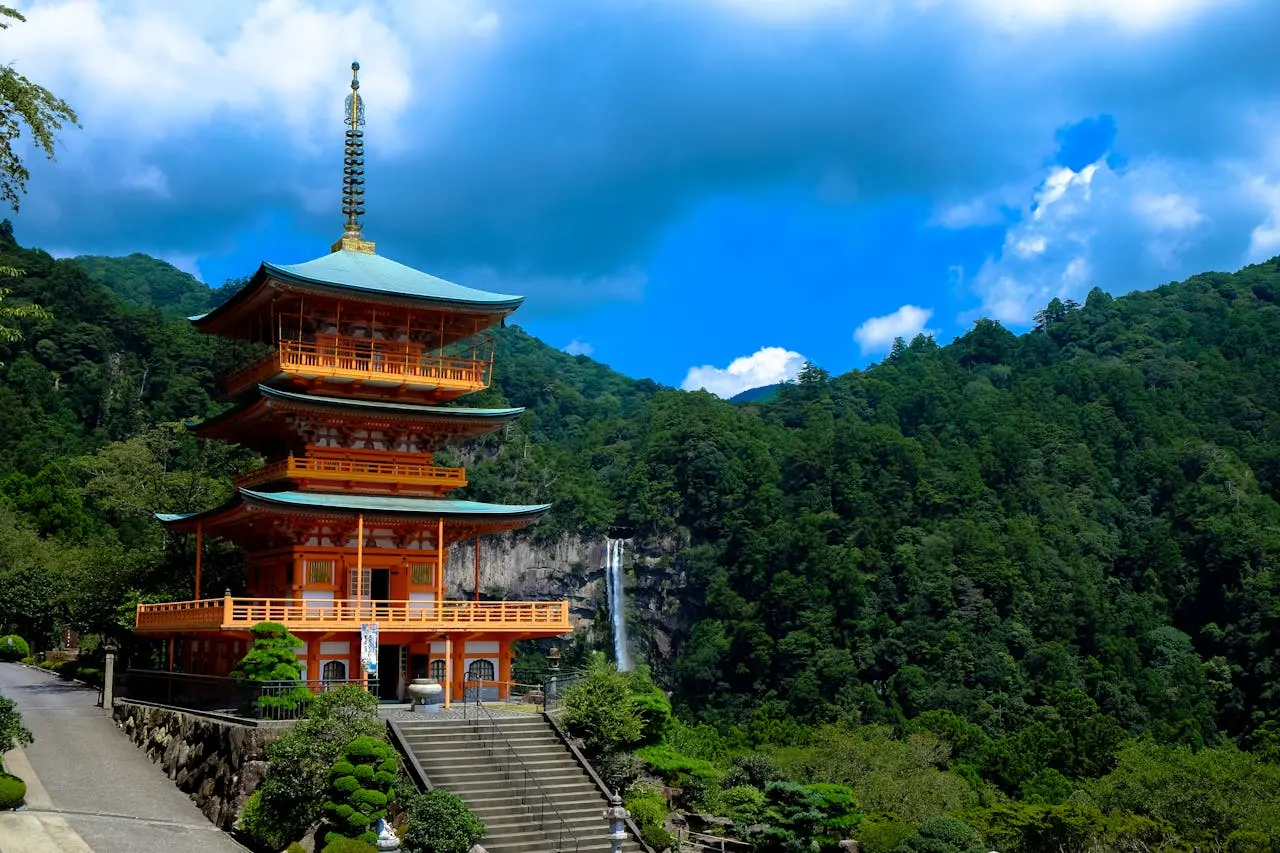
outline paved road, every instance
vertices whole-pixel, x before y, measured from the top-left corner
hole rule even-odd
[[[0,813],[0,853],[157,853],[162,850],[189,853],[244,853],[244,848],[209,823],[186,795],[96,707],[97,691],[67,682],[45,672],[0,662],[0,693],[14,699],[36,743],[6,756],[6,763],[29,783],[27,811]]]

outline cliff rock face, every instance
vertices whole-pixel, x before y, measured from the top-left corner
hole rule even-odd
[[[257,788],[267,769],[267,745],[281,729],[276,727],[245,726],[180,711],[116,700],[113,711],[114,721],[173,780],[179,789],[189,794],[210,822],[224,830],[232,827],[246,799]]]
[[[480,545],[480,590],[482,599],[545,600],[569,599],[574,625],[603,647],[611,646],[611,629],[605,580],[606,540],[566,537],[543,544],[526,535],[483,536]],[[686,584],[686,570],[679,542],[626,539],[623,543],[627,619],[632,649],[660,678],[669,673],[671,662],[695,615],[682,595]],[[449,552],[446,576],[449,598],[472,598],[475,587],[475,547],[473,541],[457,545]]]

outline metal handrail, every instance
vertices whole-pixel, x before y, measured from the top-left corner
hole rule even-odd
[[[522,804],[534,811],[528,800],[529,784],[536,790],[539,810],[537,814],[540,828],[550,838],[553,833],[547,831],[546,818],[548,809],[560,825],[554,853],[578,853],[580,840],[514,747],[501,731],[496,719],[479,699],[480,682],[469,681],[464,684],[464,699],[474,691],[476,701],[464,701],[464,719],[472,724],[471,707],[476,708],[474,724],[479,730],[487,724],[490,735],[482,740],[491,758],[495,758],[495,748],[500,740],[507,753],[502,759],[498,759],[498,765],[508,781],[516,782],[512,777],[513,768],[502,760],[514,759],[519,766],[521,777],[517,789]],[[572,846],[566,847],[566,835]]]

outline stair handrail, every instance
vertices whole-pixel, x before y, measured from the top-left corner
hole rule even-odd
[[[543,810],[540,815],[540,830],[546,831],[545,823],[546,809],[550,810],[560,825],[556,853],[568,853],[568,848],[564,846],[566,833],[571,841],[573,853],[578,853],[580,840],[531,771],[510,742],[501,731],[496,719],[481,701],[481,689],[479,681],[469,681],[464,684],[464,721],[471,722],[470,710],[473,705],[477,709],[475,722],[478,728],[486,724],[491,732],[490,738],[481,740],[492,758],[493,745],[500,739],[509,757],[518,762],[524,779],[535,787]],[[519,792],[522,804],[529,805],[525,801],[527,786],[521,785]],[[502,773],[511,781],[511,772],[501,763]]]

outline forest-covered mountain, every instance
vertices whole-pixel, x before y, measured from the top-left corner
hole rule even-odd
[[[833,378],[812,365],[772,401],[738,404],[630,379],[584,357],[561,354],[513,326],[500,331],[494,388],[466,402],[529,407],[517,427],[457,451],[469,466],[469,498],[556,502],[554,513],[527,535],[546,538],[623,526],[668,550],[689,581],[679,598],[693,628],[677,647],[670,687],[681,716],[760,743],[813,746],[814,725],[873,724],[942,745],[922,766],[954,776],[960,788],[1053,804],[1087,789],[1096,802],[1153,816],[1131,778],[1135,735],[1172,748],[1231,750],[1237,743],[1270,760],[1280,752],[1280,265],[1275,261],[1114,298],[1096,289],[1082,305],[1054,300],[1022,336],[984,319],[946,347],[924,337],[898,344],[882,364]],[[138,597],[183,595],[190,584],[190,558],[148,519],[151,509],[190,510],[220,501],[234,472],[254,463],[243,453],[192,439],[176,423],[215,412],[213,376],[220,361],[235,357],[164,312],[189,311],[194,290],[147,278],[154,266],[140,257],[63,261],[17,245],[8,227],[0,230],[0,264],[21,268],[10,299],[38,301],[54,318],[25,327],[25,340],[0,346],[0,628],[47,638],[63,622],[91,631],[122,631]],[[205,562],[211,587],[239,588],[237,556],[227,549]],[[1149,772],[1202,786],[1171,751]],[[1237,816],[1201,836],[1223,844],[1230,831],[1267,832]],[[1223,769],[1232,790],[1264,790]]]

